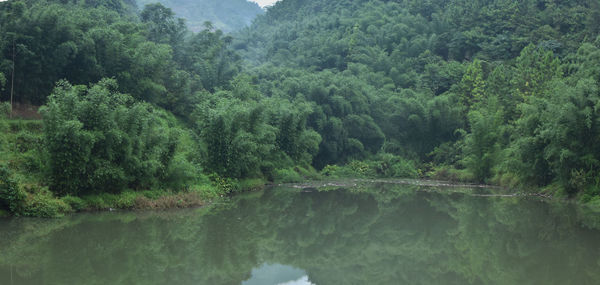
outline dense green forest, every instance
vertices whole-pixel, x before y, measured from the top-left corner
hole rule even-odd
[[[197,33],[191,32],[171,9],[155,3],[137,9],[134,2],[117,0],[14,0],[0,3],[0,100],[41,106],[42,121],[4,119],[0,123],[0,207],[19,215],[46,215],[89,207],[112,205],[131,208],[141,196],[153,197],[168,193],[192,192],[206,198],[254,186],[266,181],[288,182],[329,177],[420,177],[494,184],[579,198],[583,202],[600,203],[600,71],[600,3],[595,0],[552,1],[548,0],[411,1],[282,0],[258,17],[250,27],[228,35],[208,23]]]
[[[250,25],[257,16],[263,14],[264,10],[256,3],[245,0],[163,0],[159,1],[153,0],[137,0],[138,6],[143,8],[146,4],[150,4],[158,2],[171,9],[175,12],[176,16],[185,19],[190,30],[197,32],[204,30],[204,22],[209,21],[213,24],[215,28],[222,30],[224,32],[231,32],[236,31]]]

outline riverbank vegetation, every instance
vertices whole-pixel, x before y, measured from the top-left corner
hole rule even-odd
[[[290,182],[331,177],[419,177],[494,184],[546,192],[600,205],[600,112],[600,8],[594,0],[548,1],[416,1],[284,0],[271,7],[248,28],[226,35],[208,23],[195,34],[168,8],[158,3],[139,8],[129,1],[85,1],[15,0],[0,3],[0,98],[34,106],[44,105],[40,110],[43,120],[16,120],[2,114],[0,208],[17,215],[43,215],[31,209],[50,207],[48,215],[86,208],[79,199],[112,194],[129,202],[96,203],[107,206],[129,207],[138,198],[159,199],[142,193],[197,193],[203,200],[271,182]]]

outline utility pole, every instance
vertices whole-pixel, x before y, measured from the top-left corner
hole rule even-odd
[[[15,48],[15,39],[13,36],[13,43],[12,66],[11,85],[10,104],[10,113],[9,118],[13,119],[12,118],[13,112],[13,101],[14,87],[15,67],[15,59],[16,55]]]

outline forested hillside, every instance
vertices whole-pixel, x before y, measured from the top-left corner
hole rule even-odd
[[[600,6],[596,0],[549,1],[535,0],[440,1],[283,0],[272,7],[251,26],[229,36],[209,24],[193,34],[171,9],[155,3],[137,11],[131,2],[99,0],[93,1],[15,0],[0,3],[0,99],[8,102],[12,94],[16,102],[41,106],[42,121],[2,120],[0,144],[0,207],[17,214],[50,215],[55,212],[117,204],[131,208],[139,196],[154,188],[166,193],[200,193],[207,198],[269,181],[287,182],[327,177],[423,177],[495,184],[574,197],[586,202],[600,203],[600,37]]]
[[[313,163],[317,168],[359,160],[377,160],[393,155],[414,161],[422,171],[439,178],[451,178],[507,185],[556,186],[572,194],[585,192],[584,197],[597,196],[600,153],[596,146],[599,139],[598,102],[600,5],[596,1],[313,1],[285,0],[274,6],[250,28],[237,34],[234,46],[254,67],[250,69],[262,94],[312,103],[314,108],[306,123],[323,137]],[[374,171],[385,173],[381,166]]]
[[[146,0],[136,0],[141,10],[147,4],[160,3],[172,9],[176,16],[185,19],[188,26],[193,32],[198,32],[204,29],[204,22],[209,21],[217,28],[227,33],[238,30],[250,25],[257,16],[263,14],[264,10],[256,3],[245,0]]]

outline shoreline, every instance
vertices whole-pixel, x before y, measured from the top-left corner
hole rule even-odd
[[[340,178],[336,179],[313,180],[294,183],[265,183],[245,188],[241,188],[233,192],[209,195],[200,191],[180,192],[176,193],[170,192],[161,192],[160,196],[152,198],[145,191],[137,192],[128,191],[117,194],[103,194],[80,197],[65,197],[57,198],[69,205],[70,209],[56,216],[47,218],[59,218],[65,215],[80,213],[109,212],[116,211],[157,211],[175,209],[181,209],[210,206],[216,200],[226,197],[231,197],[243,193],[253,192],[271,187],[288,187],[298,189],[314,189],[321,191],[336,190],[340,188],[358,188],[362,186],[379,183],[399,185],[410,185],[418,187],[435,188],[439,191],[444,188],[488,189],[503,190],[504,193],[490,194],[471,193],[470,195],[481,197],[513,197],[517,198],[534,197],[550,200],[556,200],[556,197],[537,192],[529,193],[511,190],[505,187],[490,185],[458,183],[447,181],[424,179],[378,179],[356,178]],[[6,212],[0,212],[0,217],[5,218],[15,217]],[[21,215],[25,217],[45,217],[39,216]],[[560,200],[564,202],[571,200]]]
[[[121,211],[159,211],[175,209],[201,208],[212,205],[215,200],[240,194],[262,190],[271,187],[286,187],[298,189],[313,189],[321,191],[337,190],[341,188],[357,188],[379,183],[397,185],[407,185],[426,188],[434,190],[417,190],[431,192],[443,192],[443,189],[484,189],[495,190],[489,193],[469,193],[462,191],[451,191],[449,192],[466,194],[476,197],[488,198],[492,197],[509,198],[537,198],[547,201],[557,201],[561,203],[572,203],[580,206],[594,209],[595,207],[586,203],[582,203],[573,198],[560,197],[547,194],[540,188],[535,191],[524,191],[520,189],[513,189],[503,186],[428,179],[335,178],[335,179],[310,180],[302,182],[282,183],[267,182],[262,180],[260,186],[255,179],[253,184],[243,187],[239,185],[235,191],[225,192],[219,191],[212,185],[206,185],[206,187],[185,192],[174,192],[157,190],[153,191],[127,191],[117,194],[110,194],[106,193],[79,197],[65,196],[57,199],[67,204],[69,208],[55,216],[35,215],[12,215],[6,211],[0,211],[0,218],[23,217],[40,218],[60,218],[66,215],[81,213],[85,213]],[[160,193],[153,197],[152,193]]]

